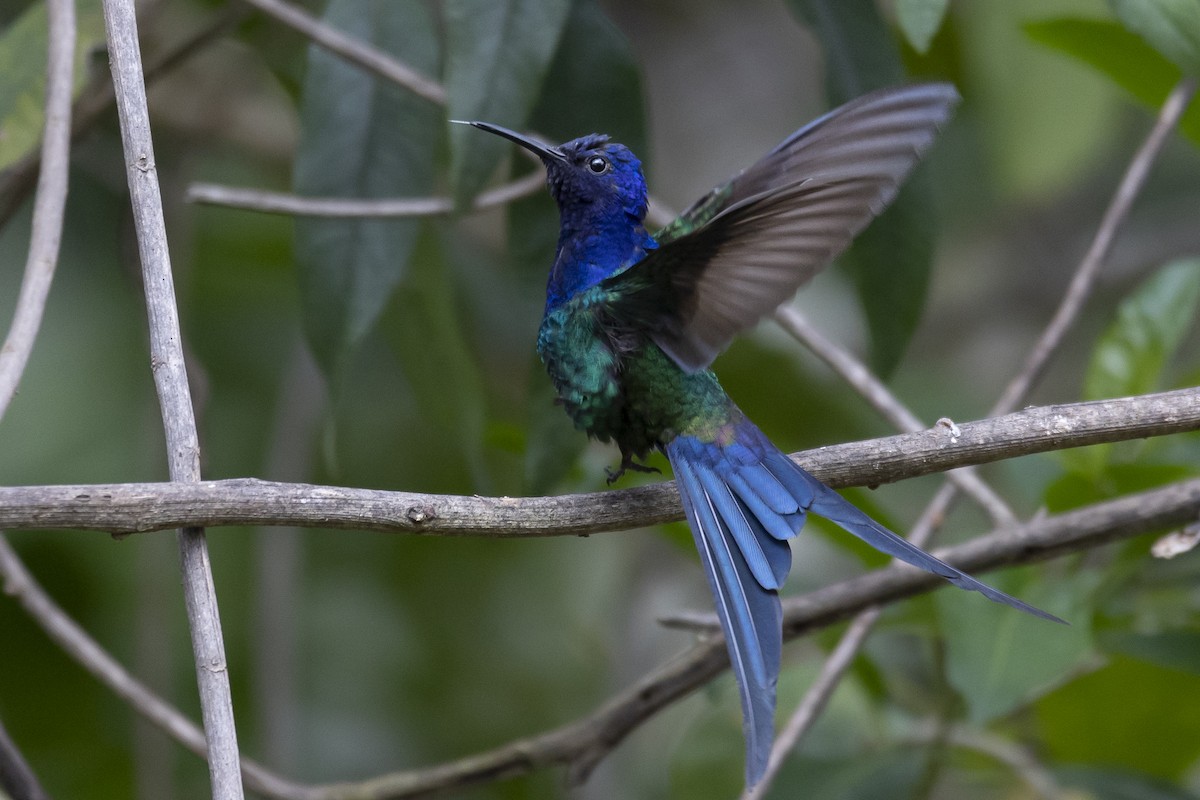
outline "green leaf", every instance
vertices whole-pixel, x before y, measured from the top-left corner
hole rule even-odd
[[[1143,661],[1164,667],[1200,675],[1200,631],[1176,630],[1147,634],[1126,630],[1108,630],[1098,634],[1098,641],[1105,651],[1116,654],[1124,654]]]
[[[1097,800],[1198,800],[1197,795],[1171,783],[1133,772],[1095,767],[1073,767],[1054,769],[1054,776],[1062,787],[1073,789],[1081,789],[1087,792],[1088,797]],[[1068,793],[1071,798],[1075,793]]]
[[[902,191],[890,208],[860,235],[843,259],[851,268],[871,337],[871,367],[885,378],[895,368],[906,349],[923,310],[932,269],[933,243],[936,235],[929,187],[917,175]],[[789,0],[788,4],[794,14],[812,28],[826,50],[827,90],[831,105],[838,105],[876,88],[902,83],[906,79],[898,47],[872,0]]]
[[[1200,2],[1196,0],[1110,0],[1110,5],[1126,27],[1144,37],[1154,48],[1172,61],[1185,72],[1200,77]]]
[[[905,77],[899,51],[873,0],[788,0],[787,4],[793,13],[815,33],[824,48],[827,67],[826,86],[831,105],[838,105],[874,89],[901,83]]]
[[[646,122],[639,66],[628,40],[593,0],[576,0],[571,7],[545,81],[530,118],[532,126],[557,141],[564,141],[591,132],[607,133],[644,159],[647,152]]]
[[[427,195],[433,188],[435,156],[442,128],[440,110],[430,102],[372,76],[315,46],[310,48],[301,111],[301,140],[295,166],[294,186],[299,195],[362,198]],[[376,322],[402,277],[419,231],[417,220],[299,218],[296,222],[296,249],[305,329],[314,353],[335,387],[345,361]],[[333,26],[384,49],[419,69],[434,72],[438,59],[436,29],[424,3],[419,0],[332,0],[323,19]]]
[[[1114,454],[1123,452],[1112,445],[1095,445],[1059,453],[1059,457],[1069,470],[1067,474],[1049,484],[1042,494],[1048,513],[1058,513],[1111,499],[1160,487],[1192,477],[1195,473],[1195,467],[1183,464],[1146,463],[1144,458],[1137,458],[1128,463],[1117,462]]]
[[[486,414],[486,395],[483,378],[465,333],[467,327],[457,302],[444,251],[432,233],[421,237],[412,260],[412,265],[404,285],[396,294],[386,328],[422,416],[442,431],[447,442],[456,445],[470,471],[472,484],[476,491],[486,492],[489,483],[482,452]],[[428,454],[414,454],[413,458],[426,459]]]
[[[1180,69],[1139,37],[1114,21],[1066,18],[1032,22],[1025,25],[1025,31],[1032,40],[1066,54],[1100,71],[1143,104],[1155,109],[1159,107],[1181,76]],[[1180,131],[1196,143],[1200,143],[1200,104],[1192,103],[1184,114],[1179,125]]]
[[[446,85],[450,117],[465,120],[481,120],[516,128],[523,127],[538,94],[570,9],[570,0],[447,0],[444,9],[447,50]],[[453,126],[451,133],[451,180],[458,198],[469,198],[482,187],[512,145],[500,138],[486,135],[465,126]]]
[[[45,89],[48,25],[45,3],[36,3],[28,8],[0,34],[0,169],[7,167],[40,145],[44,120]],[[104,22],[99,0],[79,0],[77,12],[77,34],[74,62],[74,92],[76,96],[86,79],[88,63],[87,58],[93,48],[104,41]]]
[[[1035,709],[1040,741],[1051,758],[1061,762],[1099,765],[1106,769],[1123,768],[1166,779],[1176,779],[1200,757],[1200,714],[1196,714],[1195,698],[1200,695],[1200,676],[1163,668],[1125,657],[1116,657],[1107,667],[1072,681],[1038,702]]]
[[[1027,582],[1018,589],[1007,589],[1025,601],[1068,620],[1069,626],[1056,625],[1001,605],[985,602],[950,589],[934,595],[946,635],[947,678],[966,701],[968,719],[979,725],[1009,713],[1052,688],[1092,655],[1092,633],[1088,609],[1090,596],[1100,578],[1089,571],[1047,583]]]
[[[1100,339],[1093,353],[1084,381],[1084,399],[1089,400],[1138,395],[1153,392],[1163,384],[1163,372],[1195,322],[1200,298],[1200,258],[1172,262],[1157,272],[1120,304],[1116,320]]]
[[[932,40],[942,24],[948,5],[948,0],[896,0],[895,10],[899,26],[908,41],[917,52],[923,54],[927,53]]]

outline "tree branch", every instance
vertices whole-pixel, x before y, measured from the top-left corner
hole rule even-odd
[[[1131,161],[1104,215],[1088,250],[1078,267],[1054,316],[1030,352],[1025,364],[994,405],[991,414],[1003,414],[1015,408],[1024,400],[1032,386],[1040,377],[1089,297],[1098,271],[1109,253],[1117,231],[1123,223],[1167,137],[1177,124],[1196,90],[1196,79],[1184,78],[1173,88],[1160,110],[1154,126]]]
[[[370,199],[348,198],[312,198],[286,193],[231,187],[215,184],[195,183],[188,188],[186,198],[188,202],[217,205],[261,212],[302,216],[342,218],[388,218],[444,215],[454,213],[456,209],[453,199],[448,197]],[[471,203],[472,210],[483,210],[508,203],[543,190],[545,186],[545,175],[539,170],[517,180],[481,193]]]
[[[127,534],[184,526],[265,525],[341,528],[436,535],[465,535],[507,537],[580,535],[645,526],[682,518],[673,481],[601,493],[523,498],[438,495],[233,479],[192,483],[105,484],[0,488],[0,528],[99,530]],[[875,485],[958,467],[1071,447],[1157,436],[1200,429],[1200,390],[1195,388],[1129,398],[1026,409],[1006,416],[961,424],[956,441],[943,429],[825,447],[796,455],[796,461],[832,486]]]
[[[70,154],[71,100],[76,29],[74,3],[63,0],[55,0],[48,5],[48,55],[44,131],[41,152],[43,167],[39,175],[32,222],[31,238],[24,275],[10,330],[0,350],[0,420],[14,396],[37,336],[58,259],[68,187]]]
[[[446,105],[446,93],[440,83],[392,57],[384,51],[331,27],[297,6],[278,0],[241,0],[245,3],[259,10],[300,33],[331,52],[436,104]]]
[[[168,451],[168,464],[171,481],[194,482],[200,479],[199,444],[185,365],[159,185],[153,148],[133,0],[103,0],[109,53],[149,317],[151,365],[160,404]],[[203,528],[183,527],[178,534],[185,598],[206,735],[212,793],[215,800],[241,800],[243,793],[229,679],[215,591]]]
[[[2,722],[0,722],[0,796],[8,797],[12,800],[49,800],[49,796],[44,789],[18,748],[9,735]]]
[[[608,700],[593,713],[551,731],[443,765],[388,774],[359,782],[306,787],[282,778],[249,760],[242,763],[247,782],[257,792],[283,800],[376,800],[423,797],[528,773],[546,767],[565,763],[580,780],[644,720],[698,688],[729,666],[723,638],[716,635],[702,639],[679,657]],[[996,532],[938,554],[948,562],[977,574],[1002,566],[1034,562],[1195,520],[1200,506],[1200,478]],[[205,753],[200,732],[182,715],[135,680],[45,595],[5,543],[0,542],[0,571],[7,593],[14,596],[61,647],[120,697],[196,754]],[[941,587],[943,582],[927,573],[900,564],[784,601],[784,635],[787,640],[835,623],[860,611]]]
[[[927,428],[864,364],[847,351],[826,337],[792,306],[786,304],[775,311],[774,318],[777,323],[829,367],[873,407],[878,413],[898,430],[904,432],[915,432]],[[1005,501],[980,479],[973,469],[964,468],[947,473],[947,478],[985,510],[995,525],[1016,524],[1016,517]]]

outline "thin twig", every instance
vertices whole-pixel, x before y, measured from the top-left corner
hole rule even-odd
[[[780,306],[774,314],[775,321],[786,331],[803,344],[867,401],[882,417],[902,432],[916,432],[927,427],[859,360],[825,336],[792,306]],[[948,472],[946,477],[984,509],[996,526],[1016,523],[1016,517],[1006,502],[983,481],[974,470],[967,468]]]
[[[335,29],[302,9],[281,0],[241,0],[300,33],[336,55],[439,105],[446,105],[446,94],[444,88],[435,80],[396,59],[384,51]]]
[[[303,216],[345,218],[381,218],[429,216],[449,214],[456,210],[454,200],[448,197],[369,199],[345,198],[312,198],[270,191],[238,188],[206,183],[195,183],[189,187],[186,196],[187,201],[269,213]],[[545,175],[539,170],[517,180],[481,193],[472,202],[472,210],[483,210],[508,203],[545,189]]]
[[[49,800],[49,796],[15,743],[9,735],[4,725],[0,721],[0,795],[15,800]]]
[[[1059,308],[1030,354],[1024,366],[1006,388],[992,410],[993,415],[1008,413],[1022,401],[1040,376],[1077,318],[1090,292],[1099,268],[1110,249],[1116,231],[1125,218],[1169,132],[1177,123],[1195,90],[1195,80],[1185,79],[1174,88],[1164,103],[1154,127],[1132,160],[1103,218],[1092,245],[1078,267]],[[786,753],[791,751],[812,727],[817,715],[801,713],[807,707],[823,708],[828,694],[834,690],[845,670],[831,659],[824,666],[816,682],[806,694],[796,715],[801,720],[794,726],[788,725],[789,739],[777,741],[770,758],[777,768],[754,789],[766,793]],[[955,486],[946,484],[922,516],[918,529],[924,534],[928,521],[942,516],[956,497]],[[866,631],[857,638],[865,641]],[[862,641],[851,648],[856,652]],[[921,543],[914,535],[914,543]]]
[[[33,214],[31,238],[24,275],[10,330],[0,350],[0,421],[15,394],[37,336],[58,259],[67,193],[70,155],[71,99],[76,32],[74,3],[63,0],[55,0],[48,5],[48,55],[44,133],[41,151],[43,167],[39,176]]]
[[[1174,87],[1163,104],[1153,127],[1127,168],[1087,252],[1078,266],[1060,304],[1050,322],[1031,350],[1022,368],[1005,389],[991,410],[991,415],[1008,413],[1024,401],[1033,385],[1040,377],[1078,317],[1092,290],[1098,271],[1109,253],[1117,231],[1123,223],[1165,141],[1178,122],[1196,90],[1196,79],[1186,77]]]
[[[109,53],[149,318],[151,363],[160,405],[168,451],[168,465],[171,481],[192,482],[200,481],[199,444],[185,365],[159,185],[151,134],[133,0],[104,0],[104,7]],[[213,800],[241,800],[243,794],[228,671],[215,592],[203,528],[181,528],[178,535],[186,605],[205,729]]]
[[[524,498],[440,495],[234,479],[191,484],[175,483],[0,487],[0,528],[55,529],[69,528],[136,533],[182,526],[275,525],[340,528],[435,535],[463,535],[505,537],[580,535],[633,528],[678,519],[682,516],[674,483],[669,481],[622,490],[587,494]],[[825,447],[795,455],[795,461],[832,486],[875,485],[952,468],[1070,447],[1200,430],[1200,388],[1123,399],[1028,409],[1003,417],[962,424],[956,442],[937,430]]]
[[[0,353],[0,421],[14,395],[37,336],[58,258],[68,186],[73,68],[76,31],[74,0],[48,0],[48,23],[46,99],[42,152],[43,168],[39,176],[33,214],[31,240],[25,272],[12,324]],[[4,728],[0,724],[0,789],[15,800],[48,800],[48,795]],[[8,542],[0,532],[0,549],[8,549]]]

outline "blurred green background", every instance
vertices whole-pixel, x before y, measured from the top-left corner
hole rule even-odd
[[[444,0],[331,0],[308,9],[439,79],[449,92],[446,108],[366,76],[257,13],[154,82],[149,98],[207,478],[246,476],[425,492],[515,495],[600,490],[615,451],[586,443],[557,409],[532,347],[558,220],[542,193],[504,209],[414,221],[305,220],[185,203],[187,185],[199,181],[339,197],[455,196],[463,209],[476,191],[532,169],[503,142],[445,124],[446,117],[479,118],[560,138],[607,131],[640,153],[654,197],[679,210],[831,105],[880,85],[915,79],[952,80],[965,101],[901,200],[846,257],[794,301],[823,331],[868,359],[923,419],[982,417],[1051,315],[1154,111],[1200,43],[1200,10],[1189,29],[1189,0],[955,0],[790,0]],[[216,529],[209,533],[243,751],[298,781],[349,781],[468,755],[575,719],[687,647],[691,635],[659,626],[658,617],[711,604],[685,528],[520,542],[387,536],[345,531]],[[962,593],[941,592],[891,608],[811,737],[786,766],[771,798],[1035,798],[1021,773],[974,748],[923,735],[938,720],[1026,747],[1073,798],[1169,800],[1200,797],[1200,558],[1152,561],[1149,537],[993,577],[1006,590],[1072,620],[1069,631],[1042,624]],[[0,430],[0,485],[164,480],[166,471],[115,113],[77,141],[61,264],[33,359]],[[1200,384],[1196,307],[1200,288],[1200,114],[1194,111],[1153,168],[1085,314],[1030,403],[1065,402]],[[0,596],[0,716],[55,798],[204,797],[207,770],[86,675],[10,600]],[[141,679],[199,718],[173,536],[14,531],[9,538],[56,600]],[[738,695],[728,674],[639,729],[602,764],[577,798],[729,798],[740,789],[742,750]],[[861,400],[776,327],[765,323],[715,363],[727,390],[782,448],[793,450],[890,432]],[[1022,459],[982,471],[1023,516],[1070,507],[1200,473],[1200,440],[1195,435]],[[46,19],[40,2],[0,1],[0,170],[36,142]],[[880,564],[815,523],[798,542],[789,593],[805,592]],[[228,10],[216,0],[163,0],[143,4],[143,53],[150,62]],[[850,495],[897,529],[905,531],[940,482],[932,477]],[[28,242],[29,202],[0,230],[0,322],[10,318]],[[832,630],[785,648],[780,716],[798,701],[836,637]],[[553,770],[464,792],[462,798],[563,797],[562,773]],[[106,66],[98,0],[80,0],[80,85]],[[987,519],[966,503],[947,522],[947,542],[985,532]],[[1178,8],[1176,38],[1146,22],[1161,8]]]

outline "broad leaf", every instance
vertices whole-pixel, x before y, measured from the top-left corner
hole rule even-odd
[[[1173,630],[1154,633],[1142,633],[1119,629],[1101,632],[1098,637],[1100,645],[1108,652],[1125,654],[1137,659],[1168,668],[1200,675],[1200,631],[1188,630]]]
[[[1083,391],[1085,401],[1146,394],[1163,388],[1165,373],[1174,355],[1195,323],[1200,303],[1200,258],[1175,262],[1162,268],[1125,299],[1118,308],[1116,320],[1100,338],[1094,350],[1085,375]],[[1097,445],[1085,448],[1062,451],[1056,457],[1085,482],[1103,479],[1093,490],[1102,496],[1114,496],[1118,476],[1112,471],[1115,453],[1141,452],[1142,443],[1130,443]],[[1063,490],[1071,487],[1054,484],[1046,494],[1054,502],[1061,502]],[[1135,478],[1144,466],[1130,465],[1129,470]],[[1148,473],[1147,479],[1153,481],[1155,476]]]
[[[1125,26],[1142,36],[1158,51],[1175,63],[1182,70],[1194,76],[1200,76],[1200,3],[1195,0],[1110,0],[1110,4]]]
[[[901,191],[891,208],[868,226],[842,260],[850,265],[871,336],[871,367],[882,376],[889,374],[898,364],[919,321],[925,302],[930,276],[936,227],[933,223],[930,192],[919,171]],[[897,45],[872,0],[788,0],[789,8],[816,33],[826,51],[827,91],[831,105],[838,105],[874,89],[904,83],[905,75]]]
[[[940,28],[948,6],[948,0],[896,0],[895,12],[899,26],[908,41],[917,52],[923,54],[927,52],[934,36]]]
[[[447,49],[446,84],[450,117],[463,120],[481,120],[521,129],[538,95],[548,66],[557,45],[570,8],[570,0],[447,0],[444,8]],[[466,198],[474,194],[495,171],[495,166],[511,148],[511,143],[464,126],[453,126],[451,133],[451,179],[458,197]]]
[[[45,3],[36,3],[28,8],[0,34],[0,170],[14,163],[40,144],[44,118],[48,23]],[[80,0],[77,4],[77,34],[74,62],[74,91],[78,93],[87,75],[88,57],[92,49],[104,41],[104,23],[99,0]]]
[[[985,723],[1009,713],[1057,685],[1092,656],[1092,634],[1088,606],[1098,578],[1094,573],[1082,573],[1048,583],[1030,583],[1006,590],[1037,606],[1068,620],[1070,626],[1058,625],[949,589],[938,592],[935,597],[946,635],[945,643],[948,679],[966,701],[968,719],[975,723]],[[994,583],[996,575],[984,577]]]
[[[423,417],[436,425],[447,443],[458,448],[470,473],[475,491],[486,492],[490,483],[483,459],[484,428],[486,415],[486,396],[481,373],[465,333],[467,328],[456,300],[445,248],[440,247],[436,237],[430,233],[422,237],[415,251],[410,270],[403,287],[397,293],[385,326]],[[427,460],[429,454],[413,453],[412,458]]]
[[[1076,679],[1039,701],[1035,707],[1038,737],[1046,756],[1061,763],[1092,764],[1107,769],[1128,769],[1173,781],[1200,759],[1200,714],[1196,713],[1195,698],[1200,695],[1200,676],[1163,668],[1126,657],[1116,657],[1105,668]]]
[[[308,196],[365,198],[426,195],[433,189],[435,156],[442,127],[440,110],[430,102],[383,81],[315,46],[311,47],[301,109],[301,137],[294,178],[297,193]],[[416,220],[298,218],[296,222],[296,248],[305,328],[311,345],[326,374],[335,378],[347,357],[375,323],[402,278],[420,227]],[[436,29],[424,3],[417,0],[332,0],[325,15],[326,23],[393,53],[419,69],[434,72],[438,61]]]
[[[1059,784],[1066,789],[1079,789],[1086,792],[1086,797],[1093,800],[1200,800],[1197,795],[1172,783],[1135,772],[1094,767],[1067,767],[1053,770]],[[1067,796],[1076,797],[1074,792],[1066,792]]]
[[[1164,371],[1187,333],[1195,325],[1200,295],[1200,259],[1190,259],[1172,263],[1162,268],[1119,305],[1116,320],[1102,336],[1093,353],[1084,382],[1084,399],[1089,400],[1138,395],[1152,392],[1162,387]]]
[[[1064,53],[1097,69],[1143,104],[1157,109],[1181,76],[1179,68],[1150,46],[1140,37],[1113,21],[1064,18],[1026,23],[1025,32],[1035,41]],[[1182,117],[1178,128],[1194,142],[1200,143],[1200,103],[1192,103]]]

